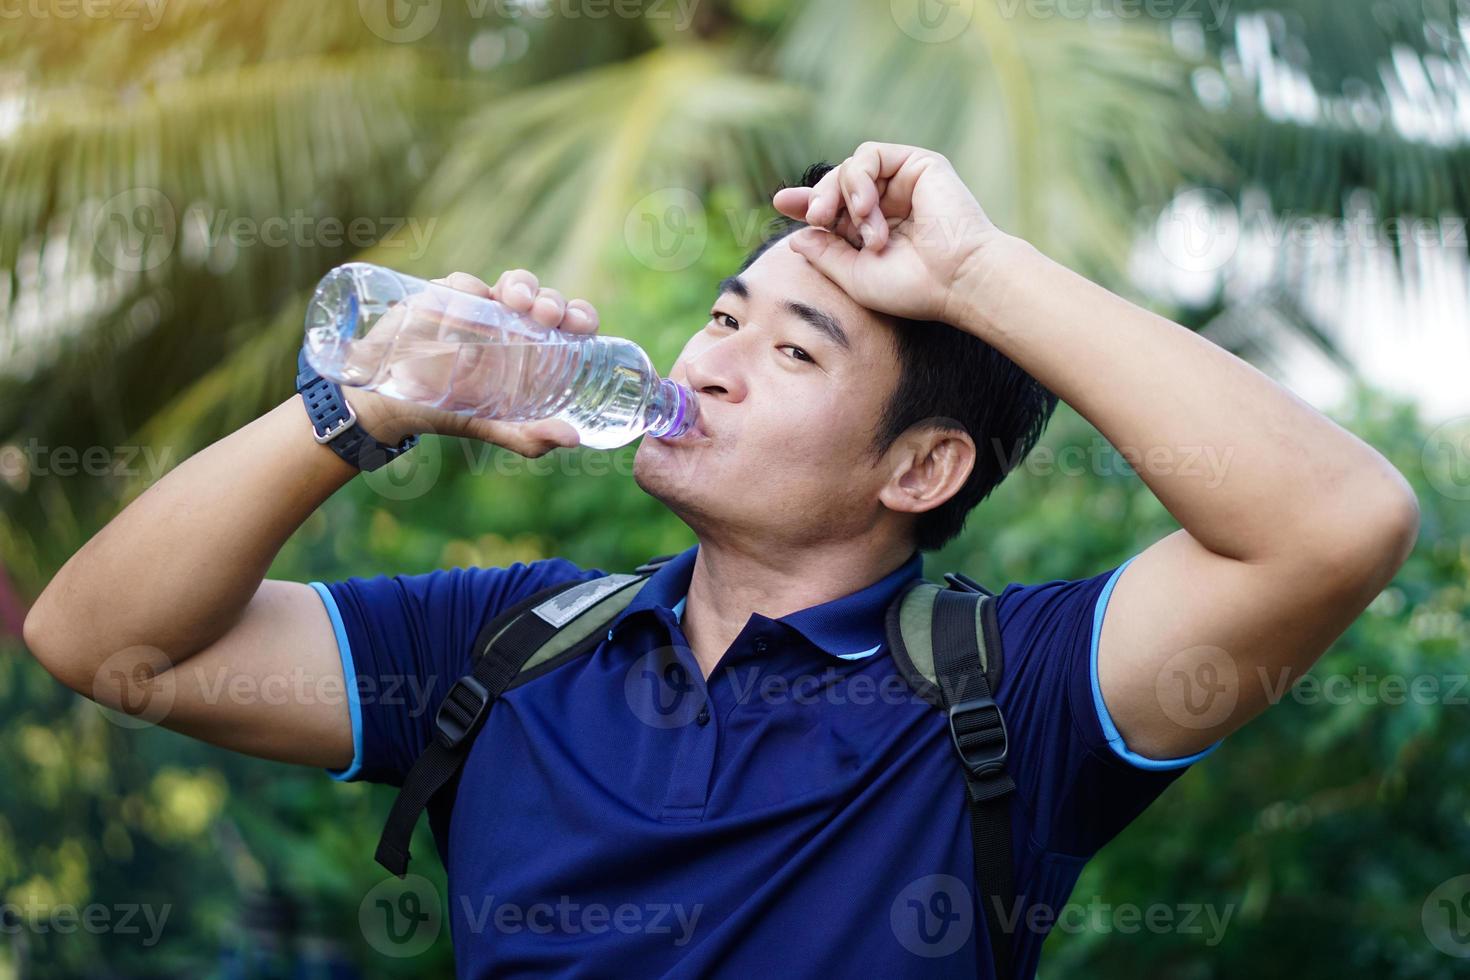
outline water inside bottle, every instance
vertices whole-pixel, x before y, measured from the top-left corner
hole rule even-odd
[[[458,315],[441,294],[421,293],[393,303],[374,317],[358,304],[345,276],[338,293],[319,289],[316,318],[308,317],[308,359],[323,375],[393,397],[461,414],[515,422],[557,417],[574,426],[584,447],[610,449],[627,444],[651,425],[654,411],[667,411],[667,397],[660,397],[660,381],[645,353],[634,343],[617,337],[582,337],[544,328],[526,334],[526,324],[512,313],[496,323]]]
[[[647,382],[652,373],[642,362],[646,357],[634,343],[606,337],[594,345],[565,340],[539,341],[487,338],[482,331],[472,343],[400,335],[380,337],[371,334],[347,346],[338,368],[343,383],[360,385],[394,397],[462,414],[513,421],[556,418],[569,422],[578,433],[582,446],[609,450],[628,443],[643,430],[653,394]]]

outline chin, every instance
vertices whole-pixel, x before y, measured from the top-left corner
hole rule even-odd
[[[658,500],[687,523],[697,515],[707,514],[711,504],[718,506],[719,495],[710,480],[698,478],[692,467],[681,456],[660,452],[657,448],[647,452],[641,447],[635,456],[632,474],[635,482],[644,492]]]

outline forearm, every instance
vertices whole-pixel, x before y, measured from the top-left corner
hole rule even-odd
[[[1142,309],[1061,266],[1024,243],[1011,240],[1000,244],[1003,254],[962,291],[963,328],[987,340],[1090,421],[1123,454],[1182,527],[1211,552],[1243,561],[1266,561],[1284,555],[1339,554],[1358,544],[1374,547],[1363,535],[1395,521],[1414,499],[1404,480],[1376,451],[1251,366],[1181,326]]]
[[[194,455],[149,487],[66,562],[38,599],[26,623],[26,641],[49,668],[84,673],[118,650],[140,645],[156,647],[175,664],[223,635],[243,612],[285,541],[324,500],[359,472],[326,446],[316,443],[299,395],[294,395],[268,413]]]

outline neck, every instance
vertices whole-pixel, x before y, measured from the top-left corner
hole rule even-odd
[[[901,566],[914,553],[911,541],[880,541],[869,538],[810,545],[784,552],[776,550],[758,552],[700,540],[682,618],[682,629],[706,678],[755,612],[773,619],[851,594],[877,581]]]

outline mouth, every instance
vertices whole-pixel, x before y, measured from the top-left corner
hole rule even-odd
[[[672,441],[678,445],[706,445],[712,442],[710,435],[704,431],[700,421],[696,420],[689,430],[682,436]]]
[[[712,442],[712,437],[703,429],[702,417],[697,416],[689,429],[681,435],[672,438],[658,437],[657,441],[673,446],[686,446],[707,445]]]

